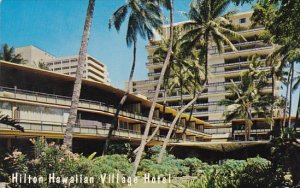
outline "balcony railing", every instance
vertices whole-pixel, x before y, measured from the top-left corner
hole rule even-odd
[[[37,132],[43,133],[63,134],[65,133],[66,127],[66,123],[57,122],[41,121],[23,120],[19,120],[20,125],[24,128],[24,132],[32,131]],[[76,125],[73,129],[73,133],[74,135],[78,134],[82,135],[99,136],[107,137],[109,130],[110,124],[106,124],[106,126],[92,125],[87,126],[81,125],[82,126]],[[118,130],[114,130],[113,135],[117,137],[121,137],[131,139],[139,139],[139,141],[142,137],[142,133],[132,130],[128,129],[123,129],[119,128]],[[156,135],[153,139],[153,140],[158,141],[163,141],[165,137],[164,135]],[[4,124],[0,124],[0,129],[5,130],[11,130],[13,129],[9,126]],[[178,142],[178,139],[171,139],[171,142]]]
[[[247,61],[236,61],[228,63],[224,63],[214,64],[210,66],[212,67],[223,67],[237,65],[241,65],[248,64],[251,62]],[[261,59],[260,60],[260,61],[264,61],[267,59],[265,58]]]
[[[273,47],[273,46],[266,44],[262,43],[264,44],[255,43],[257,44],[252,44],[248,46],[241,46],[243,45],[237,46],[237,51],[233,51],[232,49],[226,49],[224,53],[222,54],[231,54],[243,52],[248,51],[254,51],[268,49],[272,49]],[[210,54],[213,55],[219,55],[219,53],[217,49],[211,49],[210,52],[211,50]]]
[[[71,98],[69,97],[56,95],[37,92],[30,91],[11,88],[4,87],[0,86],[0,96],[7,98],[8,98],[31,101],[35,102],[39,102],[58,105],[69,106],[71,105]],[[94,110],[102,111],[113,114],[116,112],[116,108],[114,106],[104,103],[103,102],[80,99],[79,104],[79,108],[84,108]],[[146,117],[141,114],[128,112],[126,111],[120,111],[120,116],[122,116],[138,120],[145,122],[147,121],[148,117]],[[170,127],[170,123],[166,121],[162,122],[162,126]],[[153,119],[152,123],[157,124],[159,124],[159,120],[158,120]],[[198,131],[188,130],[196,134],[203,133],[199,131]]]
[[[268,128],[264,129],[252,129],[250,130],[251,134],[262,133],[268,133],[272,130],[270,129],[266,129]],[[245,132],[245,130],[233,130],[233,134],[244,134]]]
[[[249,67],[241,67],[237,68],[224,70],[218,70],[212,71],[212,73],[219,74],[228,74],[236,72],[240,72],[245,70],[249,70]],[[258,69],[260,70],[267,70],[271,68],[269,67],[264,67],[262,68]]]
[[[195,102],[194,107],[202,106],[206,106],[213,105],[217,104],[217,102],[209,102],[207,103],[196,103]],[[182,106],[180,105],[171,105],[168,107],[175,108],[179,108]],[[184,105],[186,105],[185,103]]]
[[[161,74],[161,72],[153,73],[155,72],[151,73],[148,73],[148,76],[157,76]]]

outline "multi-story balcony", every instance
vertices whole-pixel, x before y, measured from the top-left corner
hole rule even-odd
[[[158,76],[162,73],[158,72],[154,73],[156,72],[151,72],[153,73],[148,73],[148,76]]]
[[[44,121],[21,120],[17,120],[24,129],[25,134],[31,135],[35,132],[38,132],[39,134],[56,135],[59,137],[63,137],[66,129],[66,124],[64,123]],[[76,125],[73,129],[73,133],[74,137],[82,138],[87,137],[87,138],[98,137],[100,136],[105,137],[108,135],[110,124],[96,125],[100,122],[94,124],[86,125]],[[113,136],[124,139],[132,139],[139,140],[143,137],[141,133],[133,130],[127,129],[123,129],[119,128],[113,132]],[[163,141],[166,137],[162,135],[157,135],[152,139],[155,141]],[[12,129],[10,126],[4,124],[0,124],[0,129],[8,131]],[[183,139],[171,139],[171,142],[181,142]]]
[[[274,46],[264,43],[260,40],[258,41],[254,41],[241,43],[235,44],[237,51],[235,51],[230,48],[229,49],[226,45],[223,55],[232,54],[243,52],[257,51],[259,50],[268,49],[272,49],[273,47]],[[216,47],[212,47],[212,49],[210,49],[210,54],[213,55],[219,55],[219,53]]]
[[[58,107],[69,107],[71,104],[71,98],[69,97],[49,94],[30,91],[4,87],[0,86],[0,98],[4,98],[10,100],[18,100],[22,101],[35,102],[41,104],[54,105]],[[86,110],[90,111],[92,110],[101,112],[105,114],[109,114],[113,115],[116,111],[116,109],[114,106],[106,104],[102,102],[89,100],[80,99],[79,104],[79,110]],[[143,114],[130,112],[122,110],[120,112],[120,116],[134,120],[143,123],[147,122],[148,117],[144,116]],[[167,128],[171,126],[170,122],[164,121],[161,125]],[[194,134],[204,134],[199,130],[187,130]],[[159,120],[154,119],[152,122],[153,125],[159,125]],[[179,129],[184,129],[184,127],[179,127]]]
[[[249,70],[249,67],[245,66],[236,66],[231,68],[227,68],[224,70],[215,70],[210,72],[218,75],[221,74],[225,75],[226,74],[231,74],[236,73],[240,74],[241,71]],[[263,68],[259,69],[261,70],[267,70],[271,68],[269,67],[265,67]]]
[[[236,60],[238,61],[233,61],[226,63],[220,63],[211,65],[211,67],[215,68],[216,67],[224,67],[238,65],[247,65],[251,62],[249,61],[242,61]],[[260,61],[264,61],[267,59],[265,58],[261,59],[260,60]]]
[[[241,34],[247,33],[260,32],[264,30],[266,28],[263,26],[254,26],[256,27],[252,27],[248,29],[243,29],[239,31],[236,31]]]
[[[195,102],[194,107],[204,106],[215,105],[219,102],[209,102],[207,103],[196,103]],[[176,109],[181,107],[181,105],[171,105],[168,107],[175,108]]]

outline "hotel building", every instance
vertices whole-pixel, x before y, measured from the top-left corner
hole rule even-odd
[[[43,62],[46,60],[57,58],[55,56],[43,50],[32,45],[28,45],[30,46],[27,46],[15,48],[15,52],[16,54],[20,54],[22,58],[26,61],[26,65],[32,66],[34,67],[38,67],[39,62]]]
[[[230,19],[233,23],[241,25],[240,26],[238,33],[243,35],[247,41],[245,42],[232,41],[238,51],[233,51],[229,46],[225,46],[224,53],[220,54],[219,53],[215,45],[210,45],[208,61],[209,69],[208,87],[198,99],[195,104],[193,115],[202,120],[209,122],[212,126],[205,129],[205,132],[210,133],[229,133],[231,136],[232,130],[230,124],[224,124],[224,118],[223,114],[225,107],[217,105],[219,101],[226,98],[230,98],[231,94],[226,89],[226,85],[231,84],[231,80],[239,84],[240,79],[240,71],[248,69],[249,65],[248,59],[255,54],[260,57],[263,62],[266,58],[274,49],[272,45],[264,43],[262,39],[260,39],[260,34],[264,31],[264,27],[258,26],[252,27],[250,19],[252,12],[244,12],[233,15]],[[146,64],[148,71],[148,80],[134,81],[132,85],[132,92],[144,95],[150,99],[153,98],[157,81],[159,77],[163,63],[154,61],[153,59],[153,55],[161,40],[153,40],[145,47],[148,51],[148,61]],[[177,89],[171,96],[167,96],[167,105],[172,108],[177,109],[180,107],[180,93]],[[162,36],[168,38],[169,27],[165,25],[162,29]],[[192,98],[190,94],[184,95],[184,104],[187,104]],[[270,82],[270,87],[264,88],[262,92],[267,94],[271,94],[271,79]],[[158,99],[159,104],[163,102],[162,92]],[[187,115],[191,108],[186,111]],[[182,23],[176,23],[175,26]]]
[[[24,128],[24,133],[0,122],[0,145],[9,147],[18,143],[22,146],[31,138],[43,137],[54,140],[62,141],[66,126],[75,77],[59,73],[3,61],[0,61],[0,108],[1,114],[7,115],[18,123]],[[82,85],[82,90],[79,103],[77,123],[73,130],[75,146],[75,151],[82,151],[88,148],[95,151],[97,149],[96,145],[103,142],[106,138],[119,102],[126,91],[118,89],[106,84],[88,79],[84,79]],[[151,105],[151,101],[146,100],[135,95],[130,94],[127,99],[124,106],[119,115],[118,120],[118,129],[113,132],[113,140],[123,141],[127,141],[134,145],[138,145],[144,131]],[[189,122],[189,115],[183,115],[174,133],[175,137],[170,141],[179,143],[188,141],[199,142],[206,142],[211,140],[211,135],[204,133],[204,127],[209,125],[209,124],[193,116]],[[149,135],[151,134],[159,123],[161,118],[164,117],[158,132],[152,141],[148,143],[149,146],[160,143],[163,141],[170,127],[170,123],[176,115],[177,111],[171,108],[166,108],[164,113],[162,105],[157,104]],[[184,135],[183,132],[186,125],[188,127]]]
[[[103,83],[110,84],[110,80],[108,77],[109,75],[107,70],[107,66],[102,63],[95,58],[89,55],[87,55],[84,65],[83,77],[94,81],[98,81]],[[57,58],[45,61],[50,71],[54,71],[55,72],[73,76],[76,76],[76,71],[78,63],[78,55],[74,56],[72,56]]]
[[[34,67],[39,67],[39,63],[43,63],[47,66],[50,71],[52,71],[68,75],[75,76],[76,74],[76,70],[78,62],[78,55],[62,57],[56,57],[41,49],[31,45],[29,46],[20,47],[15,49],[16,54],[20,54],[24,60],[26,60],[25,64]],[[107,66],[95,58],[88,54],[84,66],[83,76],[84,78],[108,84],[110,84],[109,74],[107,70]]]

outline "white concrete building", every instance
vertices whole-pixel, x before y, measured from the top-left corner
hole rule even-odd
[[[265,30],[262,26],[251,27],[251,23],[250,18],[253,12],[244,12],[232,16],[231,19],[233,23],[240,24],[241,28],[238,32],[244,36],[247,40],[247,42],[232,41],[238,51],[232,51],[230,47],[225,45],[225,52],[220,55],[217,50],[217,47],[213,45],[210,47],[208,61],[210,73],[207,90],[200,96],[196,102],[193,114],[195,117],[208,122],[214,125],[224,126],[224,132],[230,132],[232,129],[224,125],[223,120],[224,120],[223,113],[225,107],[217,105],[219,101],[226,98],[230,98],[230,93],[227,92],[225,86],[229,84],[231,79],[236,82],[239,82],[241,70],[246,70],[249,66],[248,58],[254,55],[258,55],[261,60],[265,60],[268,54],[270,54],[274,49],[274,47],[263,42],[259,37],[260,33]],[[146,64],[148,71],[148,80],[134,81],[132,87],[132,92],[144,95],[151,99],[154,95],[155,89],[161,70],[163,62],[155,62],[153,59],[153,55],[158,46],[160,41],[156,40],[157,41],[150,41],[146,48],[148,51],[148,61]],[[180,94],[178,90],[171,96],[167,96],[167,105],[176,109],[180,107]],[[184,95],[184,104],[186,104],[194,97],[190,95]],[[168,37],[168,27],[163,27],[163,32],[164,37]],[[263,92],[271,94],[271,87],[266,87]],[[163,101],[162,92],[159,96],[158,102],[162,103]],[[210,131],[221,131],[222,129],[212,130]],[[189,113],[189,109],[185,112]]]
[[[38,67],[38,65],[40,62],[44,62],[44,61],[56,58],[55,56],[50,54],[47,52],[32,45],[28,45],[30,46],[27,46],[15,48],[15,52],[16,54],[20,54],[25,61],[26,59],[26,64],[34,67]]]
[[[48,66],[48,70],[68,75],[75,76],[76,74],[76,70],[78,62],[78,55],[62,57],[56,57],[43,50],[31,45],[28,46],[20,47],[15,49],[16,54],[20,54],[25,61],[26,59],[26,64],[33,67],[39,67],[39,63],[43,63]],[[87,54],[87,58],[85,63],[84,78],[108,84],[110,84],[110,80],[108,77],[109,75],[107,70],[107,66],[95,58]]]
[[[109,75],[107,69],[106,65],[105,65],[95,58],[89,55],[88,54],[84,65],[84,75],[83,73],[84,78],[109,84],[110,82],[108,75]],[[78,62],[78,55],[76,55],[72,56],[62,57],[50,60],[45,62],[48,66],[49,70],[60,73],[68,75],[75,76],[76,74],[76,70]]]

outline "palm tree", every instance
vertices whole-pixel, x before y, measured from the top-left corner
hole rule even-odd
[[[279,55],[276,49],[275,51],[268,56],[266,60],[266,66],[270,66],[271,68],[270,75],[271,73],[272,81],[272,90],[271,115],[271,130],[273,130],[274,126],[274,116],[278,116],[278,113],[277,115],[275,114],[274,113],[275,104],[278,102],[277,99],[275,91],[276,89],[276,82],[277,80],[284,81],[284,79],[283,74],[285,73],[283,70],[284,64]]]
[[[294,129],[296,129],[297,126],[300,126],[300,94],[299,92],[298,103],[296,110],[296,117]],[[293,92],[298,90],[300,85],[300,72],[298,72],[298,76],[295,79],[295,83],[293,87]]]
[[[80,95],[81,91],[81,87],[83,74],[84,64],[86,60],[86,58],[88,43],[91,25],[92,23],[93,14],[95,5],[95,0],[89,0],[85,22],[84,27],[81,43],[78,60],[78,62],[75,81],[73,91],[71,105],[65,133],[63,142],[66,147],[71,150],[72,149],[73,127],[75,125],[76,121]]]
[[[13,47],[9,47],[8,44],[4,44],[1,49],[0,54],[0,60],[2,60],[18,64],[21,64],[25,62],[26,61],[22,58],[21,54],[15,54],[15,49]]]
[[[224,44],[229,45],[233,50],[237,50],[236,49],[229,39],[245,40],[246,39],[232,30],[233,26],[231,22],[228,19],[228,17],[232,12],[225,13],[226,8],[229,6],[230,2],[229,0],[193,0],[191,4],[190,10],[187,15],[191,22],[183,24],[184,30],[187,31],[181,39],[185,41],[182,48],[187,49],[184,51],[190,51],[194,48],[200,49],[199,52],[199,63],[205,67],[205,78],[201,82],[202,89],[198,92],[192,100],[181,109],[175,117],[171,125],[168,133],[161,150],[158,159],[160,163],[165,152],[166,147],[168,143],[172,132],[177,121],[182,113],[190,106],[195,102],[204,90],[206,86],[208,79],[208,50],[210,45],[211,45],[210,41],[214,41],[220,54],[224,51]]]
[[[133,165],[133,170],[131,176],[134,177],[137,171],[138,167],[139,164],[142,157],[143,152],[146,145],[148,136],[152,121],[155,108],[161,85],[163,82],[165,73],[170,62],[170,57],[172,52],[173,34],[173,0],[158,0],[157,2],[161,4],[169,10],[170,14],[170,34],[169,45],[168,49],[163,65],[158,82],[156,86],[154,97],[153,101],[152,102],[144,132],[143,136],[142,137],[140,146]]]
[[[240,118],[245,119],[245,140],[248,141],[250,136],[251,127],[253,123],[252,120],[254,113],[258,114],[259,113],[264,113],[268,111],[269,99],[267,95],[264,96],[260,94],[260,90],[267,85],[267,77],[266,79],[267,71],[261,70],[263,67],[263,62],[259,61],[257,57],[253,57],[250,63],[249,70],[241,73],[241,80],[240,84],[236,84],[231,80],[232,84],[226,87],[229,92],[233,94],[233,98],[228,99],[224,99],[220,101],[219,105],[223,105],[227,107],[224,113],[227,122],[233,120],[231,119]]]
[[[120,101],[113,119],[112,125],[109,130],[108,136],[106,140],[103,152],[103,156],[107,150],[114,130],[116,130],[118,126],[117,121],[119,113],[123,106],[126,100],[129,93],[130,89],[135,68],[136,59],[137,38],[139,34],[143,39],[150,39],[154,36],[153,28],[159,28],[162,24],[162,14],[159,6],[157,1],[136,0],[128,0],[125,4],[115,11],[109,21],[109,28],[111,28],[113,24],[115,28],[118,32],[119,31],[124,20],[128,17],[128,25],[126,37],[126,42],[128,47],[133,46],[133,60],[129,78],[128,81],[128,85],[127,90]]]

